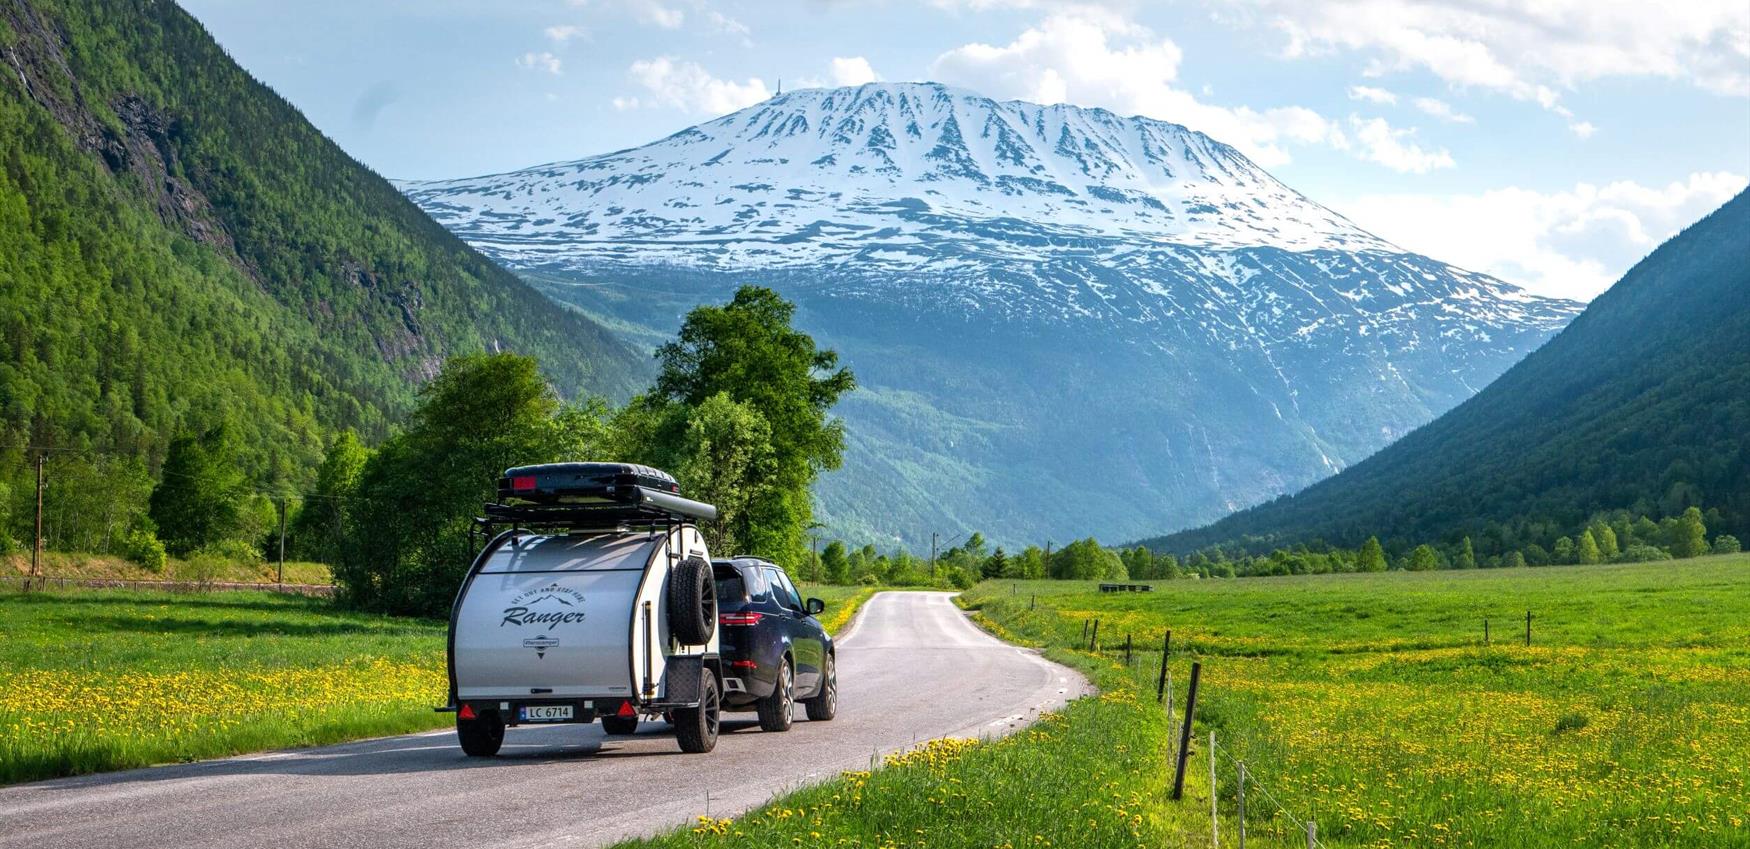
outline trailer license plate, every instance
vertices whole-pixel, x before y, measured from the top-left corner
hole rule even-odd
[[[524,706],[519,709],[522,721],[541,722],[562,721],[574,719],[573,706],[569,705],[547,705],[545,706]]]

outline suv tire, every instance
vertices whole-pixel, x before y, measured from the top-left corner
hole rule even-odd
[[[677,708],[672,711],[677,741],[681,750],[688,753],[706,753],[713,749],[718,738],[720,717],[720,698],[716,676],[710,670],[703,670],[700,688],[700,705],[695,708]]]
[[[635,734],[639,723],[639,718],[635,716],[629,717],[622,717],[614,715],[608,715],[601,718],[604,733],[611,736],[622,736]]]
[[[813,697],[803,701],[807,717],[812,721],[831,721],[836,715],[837,688],[836,683],[836,661],[834,655],[829,653],[825,658],[822,678],[823,682],[819,692]]]
[[[666,601],[671,632],[678,644],[694,646],[707,644],[714,633],[718,614],[714,579],[711,565],[702,558],[691,557],[684,560],[671,570]]]
[[[466,755],[479,758],[494,757],[502,747],[505,733],[505,725],[499,713],[495,711],[481,711],[478,717],[471,719],[458,718],[456,723],[459,742]]]
[[[790,660],[785,658],[780,667],[777,681],[771,694],[757,701],[756,708],[761,730],[769,732],[784,732],[791,728],[793,721],[794,689],[794,677]]]

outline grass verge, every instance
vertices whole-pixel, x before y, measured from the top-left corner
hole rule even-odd
[[[234,592],[194,595],[107,590],[0,594],[0,784],[432,729],[451,721],[430,709],[444,700],[443,623],[338,612],[326,601],[262,592]]]

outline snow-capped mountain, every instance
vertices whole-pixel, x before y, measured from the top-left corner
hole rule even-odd
[[[1470,395],[1558,329],[1579,309],[1395,247],[1282,184],[1231,147],[1177,124],[1092,109],[997,101],[935,84],[871,84],[856,88],[796,91],[635,149],[480,178],[402,184],[436,220],[556,296],[653,339],[675,327],[686,308],[750,281],[772,285],[801,305],[803,326],[839,348],[866,388],[842,406],[854,437],[845,470],[824,482],[823,509],[841,530],[862,537],[926,538],[930,531],[977,528],[999,539],[1139,536],[1202,521],[1329,475]]]

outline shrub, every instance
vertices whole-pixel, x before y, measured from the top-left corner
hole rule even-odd
[[[165,546],[150,529],[139,528],[129,532],[122,541],[122,551],[124,558],[154,573],[163,573],[167,562],[167,555]]]
[[[875,586],[879,585],[880,581],[878,577],[871,573],[866,573],[858,578],[857,583],[864,586]]]
[[[198,549],[185,560],[180,563],[174,574],[176,579],[205,587],[213,583],[223,576],[229,561],[225,558],[211,553],[206,549]]]
[[[243,540],[227,539],[203,546],[191,553],[189,557],[204,556],[214,558],[223,561],[259,565],[265,562],[265,558],[261,550],[256,546]]]
[[[1741,551],[1740,541],[1735,536],[1728,534],[1721,534],[1714,539],[1712,547],[1712,554],[1726,554],[1737,553]]]
[[[1618,556],[1618,562],[1630,563],[1662,561],[1672,559],[1671,554],[1660,547],[1638,543],[1628,547]]]
[[[1570,712],[1559,717],[1552,730],[1552,734],[1560,734],[1565,732],[1576,731],[1586,727],[1589,723],[1588,717],[1583,714],[1575,712]]]

